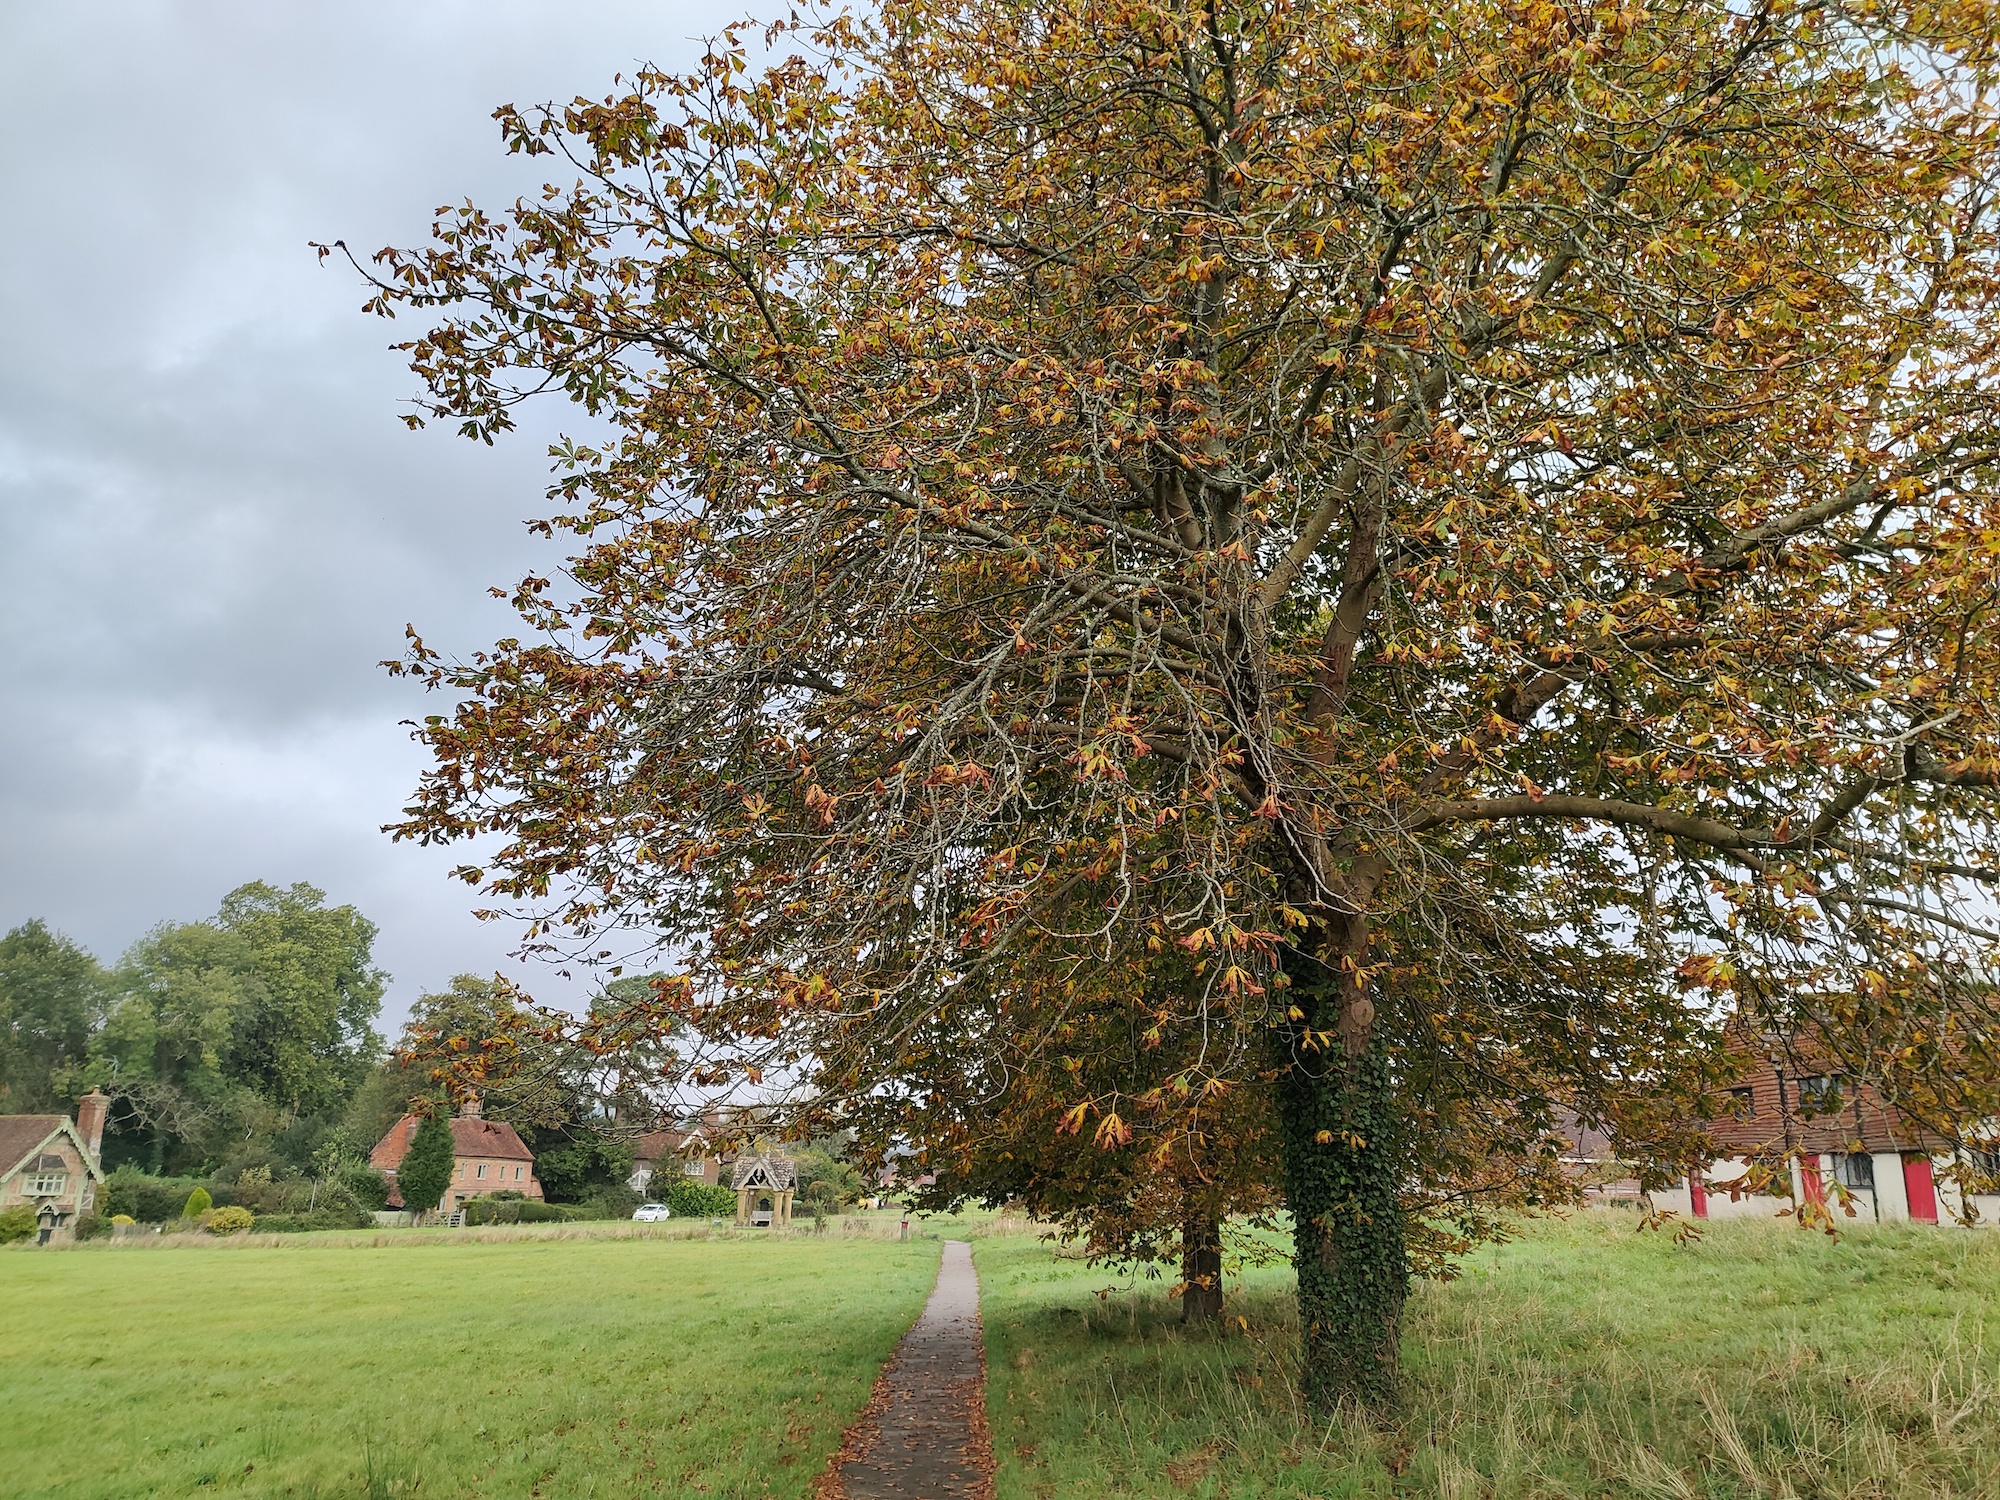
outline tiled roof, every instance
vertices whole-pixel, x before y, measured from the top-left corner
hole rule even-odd
[[[450,1120],[456,1157],[492,1160],[511,1160],[532,1163],[535,1157],[512,1125],[501,1122],[460,1116]],[[415,1135],[419,1117],[411,1113],[398,1121],[377,1144],[370,1155],[370,1165],[380,1171],[392,1171],[398,1167]]]
[[[51,1135],[63,1127],[68,1117],[60,1115],[0,1115],[0,1174],[8,1174]]]
[[[1736,1085],[1740,1102],[1732,1114],[1705,1122],[1711,1134],[1733,1154],[1751,1155],[1794,1148],[1817,1152],[1921,1150],[1931,1152],[1950,1149],[1950,1143],[1882,1099],[1872,1085],[1843,1076],[1839,1064],[1820,1061],[1810,1051],[1794,1046],[1781,1051],[1774,1045],[1754,1046],[1755,1038],[1731,1037],[1731,1049],[1743,1062]],[[1836,1078],[1840,1082],[1819,1107],[1806,1094],[1807,1079]],[[1782,1098],[1778,1066],[1784,1067]],[[1776,1053],[1782,1064],[1765,1053]]]
[[[634,1141],[634,1156],[636,1161],[652,1162],[673,1155],[703,1156],[707,1154],[706,1134],[701,1128],[660,1130],[646,1133]],[[693,1147],[702,1147],[699,1152],[689,1149]]]

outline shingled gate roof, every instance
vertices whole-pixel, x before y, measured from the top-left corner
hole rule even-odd
[[[732,1178],[732,1187],[737,1190],[748,1188],[766,1188],[777,1191],[796,1190],[797,1170],[795,1164],[781,1153],[772,1152],[753,1157],[741,1158],[736,1162]]]

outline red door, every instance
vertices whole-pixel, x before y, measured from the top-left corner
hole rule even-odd
[[[1707,1196],[1701,1174],[1697,1171],[1687,1175],[1690,1190],[1692,1210],[1695,1217],[1704,1219],[1708,1217]]]
[[[1917,1152],[1903,1155],[1903,1172],[1910,1219],[1935,1224],[1938,1218],[1937,1202],[1930,1158]]]
[[[1806,1202],[1824,1207],[1825,1199],[1824,1181],[1821,1173],[1819,1155],[1807,1152],[1799,1160],[1801,1184]]]

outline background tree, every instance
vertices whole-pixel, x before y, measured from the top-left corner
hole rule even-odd
[[[1168,940],[1195,961],[1178,1027],[1261,1040],[1292,1218],[1310,1397],[1390,1396],[1409,1264],[1402,1185],[1443,1183],[1481,1130],[1526,1147],[1556,1106],[1573,1108],[1661,1176],[1706,1145],[1695,1128],[1727,1011],[1798,1033],[1946,1134],[2000,1110],[1987,990],[2000,734],[1993,621],[1995,16],[1988,4],[1376,7],[1349,0],[890,0],[860,20],[807,24],[801,52],[755,77],[728,40],[689,78],[643,72],[624,96],[500,120],[513,150],[565,154],[564,182],[497,215],[465,206],[422,252],[383,251],[374,308],[455,308],[409,348],[435,413],[491,438],[528,391],[561,389],[613,429],[604,445],[560,447],[556,528],[577,542],[565,582],[523,581],[524,636],[459,666],[414,643],[408,667],[461,701],[419,731],[437,758],[400,833],[431,840],[495,835],[494,857],[462,872],[567,941],[628,928],[687,955],[687,984],[654,992],[711,1050],[684,1063],[690,1082],[791,1088],[801,1129],[934,1062],[939,1027],[1001,1078],[1020,1035],[958,1024],[957,985],[1040,936],[1049,962],[1107,961]],[[1216,1082],[1199,1047],[1170,1090]]]
[[[513,1124],[536,1155],[536,1175],[551,1202],[600,1201],[613,1211],[627,1206],[636,1138],[657,1123],[651,1107],[639,1109],[630,1078],[657,1069],[657,1056],[671,1054],[671,1034],[635,1036],[619,1026],[622,1007],[634,997],[651,997],[650,979],[635,975],[616,982],[595,998],[587,1014],[598,1039],[587,1047],[565,1037],[503,979],[459,974],[445,991],[426,993],[416,1000],[398,1046],[398,1063],[426,1089],[444,1082],[455,1097],[478,1097],[487,1116]]]
[[[241,941],[245,961],[257,984],[246,1009],[235,1019],[230,1046],[230,1070],[264,1096],[296,1114],[315,1112],[350,1095],[380,1050],[381,1040],[373,1028],[387,977],[372,964],[372,944],[378,930],[353,905],[327,907],[323,891],[301,882],[282,889],[254,881],[226,895],[213,925]]]
[[[34,1113],[68,1106],[64,1091],[80,1073],[93,1032],[101,1024],[109,993],[108,977],[90,953],[33,919],[0,937],[0,1112]]]
[[[436,1210],[450,1185],[455,1165],[455,1148],[446,1107],[440,1104],[421,1119],[417,1132],[397,1170],[397,1187],[406,1208],[418,1215]]]
[[[114,1000],[91,1042],[83,1080],[104,1087],[118,1102],[111,1121],[114,1156],[136,1135],[154,1171],[222,1157],[236,1144],[291,1134],[287,1146],[302,1165],[363,1083],[381,1051],[373,1025],[385,983],[370,957],[375,928],[353,906],[326,907],[324,893],[304,883],[282,889],[254,881],[229,893],[213,921],[161,925],[129,950],[113,976]]]

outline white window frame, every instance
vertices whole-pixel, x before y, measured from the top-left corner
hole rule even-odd
[[[41,1171],[28,1176],[24,1192],[29,1196],[59,1196],[66,1190],[68,1171]]]
[[[684,1162],[683,1175],[690,1177],[706,1177],[706,1161],[701,1159],[688,1159]]]

